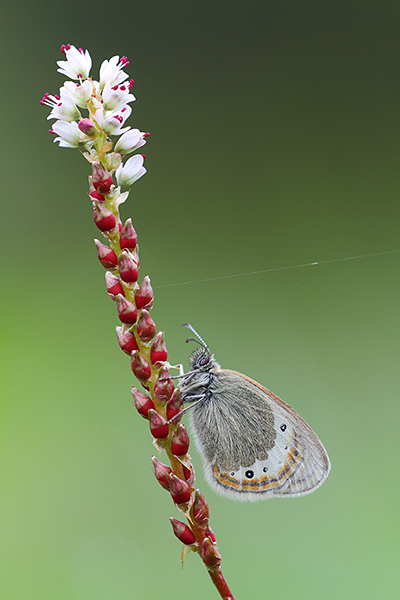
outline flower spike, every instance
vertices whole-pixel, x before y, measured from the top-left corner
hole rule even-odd
[[[89,197],[92,204],[94,223],[106,240],[95,240],[98,259],[106,270],[105,277],[107,293],[116,304],[119,323],[116,328],[119,347],[130,359],[130,367],[144,391],[131,386],[132,401],[139,415],[148,421],[154,445],[169,458],[170,467],[153,456],[152,460],[156,479],[170,495],[177,508],[188,520],[187,524],[174,518],[170,519],[174,534],[183,543],[182,560],[192,550],[200,555],[222,599],[234,600],[219,567],[221,561],[214,534],[209,524],[209,511],[208,504],[198,490],[194,491],[195,473],[189,454],[189,437],[184,425],[180,423],[183,412],[178,383],[176,388],[167,363],[168,353],[164,333],[159,331],[150,313],[153,306],[154,294],[148,275],[139,283],[139,257],[136,231],[130,217],[122,224],[119,207],[128,199],[130,190],[122,190],[123,186],[129,187],[147,173],[144,164],[145,155],[136,153],[147,141],[149,134],[127,124],[135,97],[132,92],[133,81],[125,71],[130,61],[124,56],[116,55],[102,62],[97,80],[91,76],[92,58],[87,50],[67,44],[61,47],[65,59],[57,62],[59,72],[67,78],[57,94],[45,93],[40,103],[49,109],[48,120],[54,121],[50,132],[55,135],[54,142],[65,148],[78,148],[91,166],[89,181]]]

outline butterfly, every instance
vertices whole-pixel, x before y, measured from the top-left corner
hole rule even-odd
[[[182,412],[190,411],[190,421],[196,444],[203,460],[205,476],[211,487],[220,494],[239,500],[252,500],[305,495],[317,489],[326,479],[330,470],[330,463],[326,450],[316,434],[300,415],[280,398],[255,381],[243,374],[235,371],[221,368],[212,355],[208,346],[191,325],[185,324],[197,336],[186,341],[197,341],[199,347],[192,354],[189,360],[191,370],[179,376],[179,385],[182,402],[188,405]]]

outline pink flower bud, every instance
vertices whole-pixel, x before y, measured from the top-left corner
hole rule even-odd
[[[112,212],[104,207],[100,205],[99,201],[93,199],[93,207],[94,221],[97,227],[102,231],[108,231],[113,230],[116,224],[116,220]]]
[[[143,357],[140,355],[138,351],[133,351],[131,357],[131,368],[134,374],[140,382],[146,381],[150,378],[151,372],[150,367]]]
[[[95,189],[100,193],[104,195],[108,193],[113,185],[113,181],[112,176],[108,172],[100,163],[94,162],[92,165],[92,183]]]
[[[153,304],[153,300],[154,296],[152,288],[150,284],[150,278],[146,275],[141,284],[135,293],[135,302],[138,309],[145,308],[149,310]]]
[[[153,436],[158,439],[167,437],[169,433],[169,426],[163,416],[159,414],[156,410],[150,409],[149,413],[150,419],[150,430]]]
[[[199,490],[195,490],[194,495],[194,500],[192,508],[192,512],[194,521],[201,527],[205,527],[208,523],[209,517],[209,506],[205,499]]]
[[[169,368],[163,367],[160,372],[154,388],[154,393],[157,399],[161,402],[165,402],[170,399],[174,391],[174,385],[173,381],[170,376]]]
[[[191,545],[195,543],[195,537],[191,529],[185,524],[181,522],[174,518],[170,518],[171,525],[172,525],[175,536],[182,542],[187,545]]]
[[[94,137],[98,134],[97,133],[94,123],[88,118],[82,118],[78,123],[78,127],[80,131],[90,137]]]
[[[169,482],[169,477],[172,472],[172,469],[166,465],[160,462],[156,457],[152,456],[152,460],[154,468],[156,478],[160,484],[163,488],[169,491],[170,487]]]
[[[114,301],[115,297],[119,294],[124,295],[124,291],[121,283],[119,278],[115,275],[107,271],[105,275],[107,292]]]
[[[90,194],[91,198],[96,199],[100,202],[103,203],[105,202],[105,198],[104,195],[103,195],[98,192],[93,188],[90,192]]]
[[[169,478],[170,486],[170,491],[173,501],[177,504],[182,504],[188,502],[191,496],[189,485],[184,481],[180,479],[172,472]]]
[[[120,233],[120,244],[121,250],[126,249],[134,249],[137,244],[137,236],[136,232],[133,227],[131,217],[125,223]]]
[[[139,274],[138,267],[138,262],[134,259],[132,255],[126,251],[121,253],[119,260],[119,273],[121,278],[124,282],[129,283],[136,282],[138,278]]]
[[[164,332],[159,332],[156,337],[151,346],[150,354],[152,363],[161,362],[166,361],[168,354],[166,345],[164,339]]]
[[[129,325],[133,325],[136,321],[137,317],[137,312],[136,308],[133,303],[129,302],[122,294],[118,294],[116,298],[117,298],[117,308],[118,316],[121,322]]]
[[[166,409],[167,419],[170,420],[178,414],[182,409],[182,403],[180,397],[179,388],[175,388],[172,397],[168,401],[166,405]],[[177,419],[176,423],[180,419]]]
[[[143,309],[140,314],[137,325],[137,331],[138,335],[142,341],[147,342],[151,341],[154,337],[156,333],[156,327],[154,322],[147,310]]]
[[[211,527],[209,525],[206,530],[206,532],[209,538],[215,543],[216,541],[216,537]]]
[[[113,249],[106,245],[102,244],[99,240],[95,239],[94,241],[97,249],[97,254],[100,261],[102,265],[106,268],[115,268],[118,263],[118,259]]]
[[[203,561],[205,565],[208,569],[214,569],[221,564],[221,555],[216,545],[212,541],[208,536],[203,541],[201,551],[201,556]]]
[[[176,456],[181,456],[186,455],[189,447],[189,437],[186,430],[185,426],[181,423],[178,428],[174,433],[172,438],[171,449],[172,453]]]
[[[125,331],[123,327],[117,325],[116,329],[118,340],[120,347],[126,354],[131,355],[133,350],[138,350],[138,346],[134,334],[130,331]]]
[[[154,409],[154,404],[150,397],[145,394],[132,386],[131,391],[133,398],[134,404],[140,415],[147,419],[149,418],[148,413],[150,409]]]
[[[194,470],[193,465],[190,465],[190,468],[183,464],[182,463],[182,468],[184,477],[187,482],[190,486],[192,486],[195,480],[195,474]]]

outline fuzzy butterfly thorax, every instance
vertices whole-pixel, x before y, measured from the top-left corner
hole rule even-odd
[[[189,362],[191,370],[181,378],[180,387],[182,402],[186,403],[198,400],[200,396],[204,396],[204,400],[211,393],[214,387],[215,371],[220,369],[220,365],[215,361],[214,357],[206,348],[200,347],[193,351],[190,357]]]

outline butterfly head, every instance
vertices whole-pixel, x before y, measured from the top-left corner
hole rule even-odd
[[[195,349],[192,353],[189,359],[190,367],[192,371],[201,371],[205,372],[210,370],[215,367],[219,367],[214,358],[208,346],[193,327],[189,324],[184,324],[183,326],[187,327],[194,333],[196,337],[187,338],[186,342],[193,341],[199,344],[199,348]]]
[[[210,352],[208,348],[199,347],[193,351],[189,359],[189,362],[191,370],[208,371],[217,365],[213,355]]]

